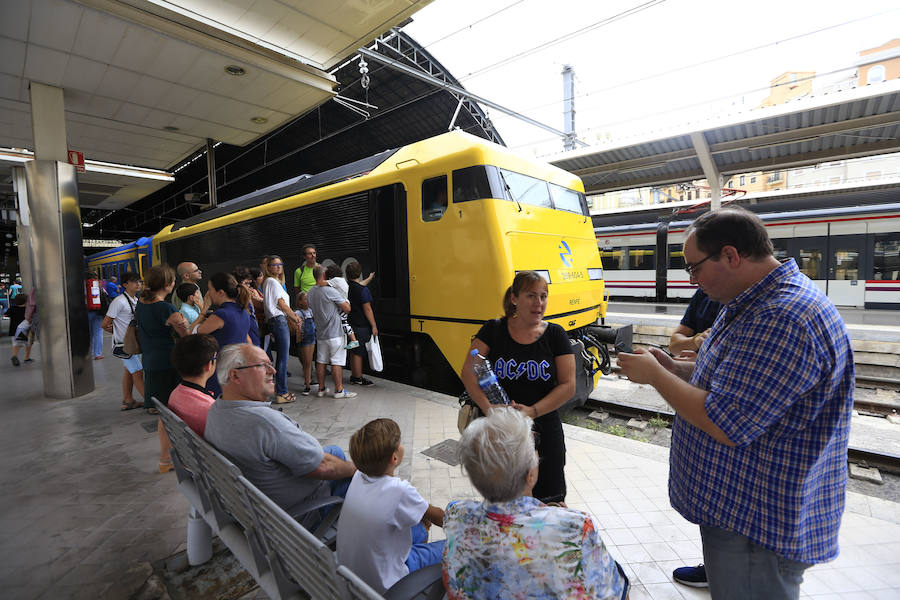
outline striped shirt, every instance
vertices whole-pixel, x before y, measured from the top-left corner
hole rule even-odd
[[[837,310],[812,281],[800,273],[791,258],[727,304],[717,318],[699,356],[690,383],[709,392],[705,402],[706,413],[737,447],[727,447],[678,417],[673,424],[669,489],[671,505],[689,521],[738,533],[781,556],[810,564],[834,559],[838,552],[838,531],[844,506],[847,476],[847,450],[854,381],[854,366],[849,334]]]

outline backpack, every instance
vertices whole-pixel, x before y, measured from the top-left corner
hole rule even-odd
[[[110,306],[111,300],[109,295],[104,286],[100,286],[100,305],[101,303],[100,312],[105,316]]]

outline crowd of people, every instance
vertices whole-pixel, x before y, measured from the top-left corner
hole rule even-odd
[[[566,507],[566,446],[558,409],[575,393],[575,356],[564,329],[544,320],[549,290],[546,280],[534,271],[517,272],[502,301],[504,316],[486,322],[472,339],[471,350],[493,363],[493,371],[511,401],[507,406],[492,405],[481,389],[469,353],[460,378],[481,413],[460,435],[459,462],[483,500],[451,501],[444,509],[430,504],[411,484],[395,476],[405,454],[398,424],[386,416],[369,422],[348,440],[349,456],[338,446],[322,446],[297,421],[272,407],[295,400],[287,388],[288,357],[293,350],[303,368],[304,393],[347,399],[342,370],[350,358],[352,384],[371,385],[361,372],[365,343],[377,331],[371,296],[357,262],[342,271],[317,264],[315,247],[304,248],[304,263],[295,271],[296,303],[292,310],[281,259],[266,255],[260,265],[211,276],[204,295],[195,263],[155,266],[147,274],[141,296],[139,277],[123,276],[123,293],[111,302],[103,326],[113,331],[114,353],[124,359],[123,411],[137,406],[131,389],[158,398],[235,463],[243,475],[285,510],[311,499],[337,495],[345,499],[338,519],[337,557],[376,590],[384,592],[406,574],[440,562],[449,599],[506,599],[512,597],[627,598],[629,579],[608,552],[590,514]],[[704,564],[675,570],[674,580],[709,589],[713,599],[798,598],[805,569],[836,557],[847,482],[845,463],[855,376],[849,333],[833,304],[790,260],[780,263],[759,217],[737,207],[706,213],[687,229],[683,255],[691,282],[701,287],[670,342],[671,353],[657,348],[618,354],[621,371],[633,382],[653,386],[674,410],[668,493],[674,510],[700,527]],[[133,318],[142,352],[139,364],[116,353]],[[170,470],[169,443],[160,425],[160,472]],[[305,515],[301,524],[314,529],[326,509]],[[447,541],[428,542],[428,528],[443,527]]]
[[[362,387],[374,384],[361,374],[366,351],[365,344],[377,331],[371,294],[361,281],[361,267],[357,261],[347,264],[348,281],[337,265],[319,266],[314,245],[304,248],[306,260],[295,276],[298,286],[295,309],[291,307],[281,256],[265,255],[258,266],[237,266],[230,272],[213,273],[202,288],[203,272],[194,262],[184,261],[174,269],[164,264],[150,268],[143,279],[136,273],[124,273],[121,286],[112,278],[99,284],[99,301],[88,309],[92,357],[102,360],[102,329],[112,334],[113,356],[123,361],[121,411],[143,408],[150,414],[156,414],[151,397],[166,402],[177,387],[185,382],[172,360],[176,340],[194,334],[209,334],[219,347],[248,343],[260,349],[275,366],[273,404],[293,403],[297,397],[287,388],[289,356],[298,356],[304,379],[303,395],[309,395],[315,385],[317,397],[354,398],[358,393],[343,389],[343,372],[350,351],[351,383]],[[160,445],[159,472],[173,470],[167,438],[160,422],[158,429]],[[211,371],[201,385],[215,399],[223,393],[219,378]],[[125,352],[125,338],[131,323],[141,351],[137,355]],[[326,385],[326,368],[330,368],[334,387]],[[86,281],[98,281],[96,273],[87,272]],[[356,323],[357,336],[349,322]],[[143,400],[135,400],[135,389]],[[371,282],[374,272],[364,282]]]

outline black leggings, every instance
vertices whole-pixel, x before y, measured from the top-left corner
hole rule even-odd
[[[567,491],[564,472],[564,467],[566,463],[566,454],[565,441],[561,421],[557,410],[540,417],[534,421],[533,430],[537,435],[536,443],[539,459],[539,466],[538,479],[533,491],[533,496],[543,502],[564,502]]]

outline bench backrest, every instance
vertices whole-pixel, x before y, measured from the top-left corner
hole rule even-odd
[[[282,574],[295,582],[316,600],[342,600],[347,597],[345,585],[337,576],[337,564],[334,553],[323,543],[248,481],[241,476],[241,482],[246,488],[257,516],[261,534],[271,552],[270,561]]]
[[[383,600],[383,597],[379,594],[365,582],[349,569],[346,566],[340,565],[337,570],[338,577],[343,580],[347,589],[349,596],[352,600]]]
[[[186,451],[191,448],[185,428],[189,428],[183,420],[174,412],[155,398],[151,398],[159,411],[159,415],[168,436],[176,452],[177,456],[183,467],[194,473],[198,472],[198,465],[195,457],[192,451]]]

